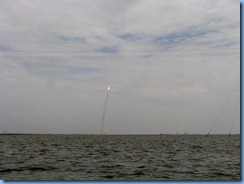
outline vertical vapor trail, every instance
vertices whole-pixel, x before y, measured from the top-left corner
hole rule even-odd
[[[101,127],[100,134],[105,134],[104,125],[105,127],[105,121],[107,108],[108,96],[110,89],[110,87],[108,87],[107,90],[105,101],[103,112],[103,114],[101,122]]]

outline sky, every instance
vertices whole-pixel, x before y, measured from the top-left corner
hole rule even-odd
[[[219,134],[240,133],[240,2],[236,0],[99,0],[89,1],[85,0],[0,0],[0,132],[17,133],[96,134],[100,132],[102,115],[108,86],[112,86],[108,96],[105,124],[104,130],[109,134],[207,134],[211,129],[211,134]]]

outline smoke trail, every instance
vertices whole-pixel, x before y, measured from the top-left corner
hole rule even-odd
[[[103,114],[101,122],[101,127],[100,134],[105,134],[104,125],[105,127],[105,121],[107,108],[108,96],[110,89],[110,87],[108,87],[107,90],[105,101],[103,112]]]

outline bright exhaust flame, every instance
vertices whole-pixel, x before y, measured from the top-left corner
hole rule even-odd
[[[110,90],[110,86],[108,86],[107,90]]]

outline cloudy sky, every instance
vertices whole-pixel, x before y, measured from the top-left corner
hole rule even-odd
[[[195,133],[206,134],[212,128],[211,133],[229,133],[232,127],[232,133],[240,133],[240,2],[235,0],[108,0],[10,0],[0,0],[0,132],[34,133],[99,134],[107,86],[112,86],[109,94],[105,129],[107,133],[114,134],[156,134]]]

